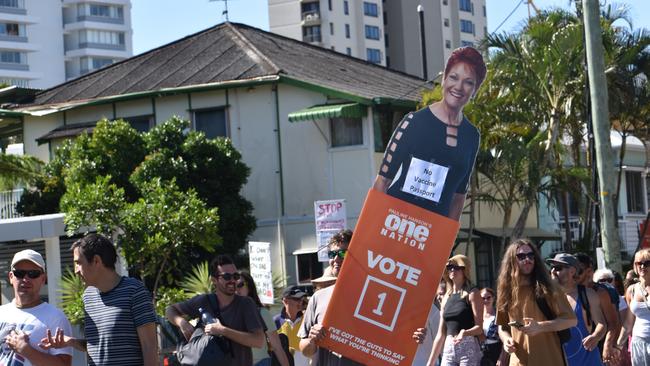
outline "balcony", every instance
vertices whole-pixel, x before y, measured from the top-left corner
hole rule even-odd
[[[26,11],[25,7],[24,0],[0,0],[0,13],[7,13],[12,14],[25,15]]]
[[[20,199],[23,189],[17,189],[9,191],[4,191],[0,192],[0,219],[7,219],[21,217],[16,210],[16,205]]]
[[[12,70],[29,71],[29,66],[28,64],[18,63],[4,62],[0,62],[0,70]]]
[[[320,44],[322,41],[321,35],[319,34],[310,34],[308,35],[304,35],[303,38],[303,42],[320,45]]]
[[[125,44],[114,44],[102,43],[84,42],[80,42],[79,45],[79,49],[83,49],[90,48],[97,49],[112,50],[125,51],[126,49]]]
[[[302,20],[301,25],[305,26],[309,26],[320,25],[321,23],[320,12],[311,11],[310,12],[306,12],[302,14]]]
[[[80,15],[78,16],[77,17],[77,22],[86,22],[84,21],[93,22],[103,23],[118,24],[124,24],[124,18],[116,18],[104,16],[81,15]]]

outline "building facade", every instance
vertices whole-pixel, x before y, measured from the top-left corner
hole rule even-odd
[[[386,66],[386,52],[384,40],[382,1],[375,0],[269,0],[269,15],[271,32],[326,48],[374,63]]]
[[[418,6],[423,10],[425,29],[425,44],[427,56],[427,79],[433,79],[443,69],[445,61],[453,49],[463,46],[478,46],[487,34],[486,0],[297,0],[269,0],[269,10],[270,28],[272,32],[327,48],[414,75],[423,76]]]
[[[383,12],[387,63],[388,67],[414,75],[423,76],[423,72],[419,22],[418,5],[422,6],[424,21],[426,55],[427,63],[426,68],[428,81],[436,78],[439,72],[443,71],[445,61],[454,49],[464,46],[472,46],[477,47],[487,34],[486,0],[386,0],[383,4]]]
[[[99,2],[76,0],[50,1],[26,0],[0,0],[0,82],[25,88],[47,88],[95,70],[114,62],[128,58],[132,55],[131,0],[103,0]]]

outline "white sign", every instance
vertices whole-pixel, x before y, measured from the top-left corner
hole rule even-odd
[[[256,285],[259,298],[263,304],[274,304],[273,283],[272,276],[270,243],[266,242],[249,242],[249,251],[250,273]]]
[[[412,157],[402,191],[435,202],[439,202],[449,168]]]
[[[338,232],[347,228],[347,225],[345,200],[341,199],[336,200],[320,201],[314,201],[315,218],[317,245],[318,243],[318,259],[323,262],[328,261],[327,252],[326,248],[330,238]]]

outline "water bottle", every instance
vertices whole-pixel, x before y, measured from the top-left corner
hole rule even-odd
[[[198,309],[201,315],[201,319],[204,325],[207,325],[215,322],[215,321],[212,315],[208,312],[203,309],[204,308],[199,307],[199,309]]]

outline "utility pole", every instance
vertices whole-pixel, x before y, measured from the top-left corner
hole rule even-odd
[[[617,219],[613,205],[615,201],[613,196],[616,192],[614,179],[615,175],[612,149],[611,147],[607,84],[604,65],[604,55],[600,22],[599,4],[598,0],[583,0],[584,21],[585,27],[587,64],[588,67],[592,118],[594,126],[594,133],[596,157],[600,187],[599,197],[601,224],[601,240],[607,267],[621,273],[621,264],[620,241],[616,223]]]
[[[417,8],[419,23],[420,36],[421,46],[422,66],[423,72],[423,79],[428,80],[427,66],[426,47],[425,38],[424,11],[422,5],[418,5]]]

